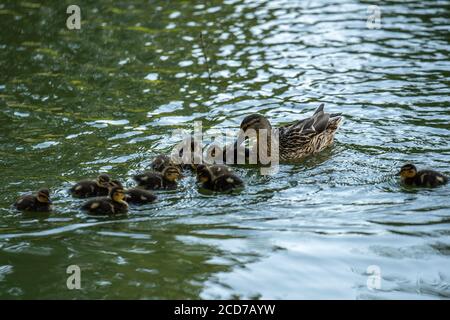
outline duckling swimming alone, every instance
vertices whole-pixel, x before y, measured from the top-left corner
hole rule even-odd
[[[79,198],[83,198],[103,196],[107,196],[109,192],[109,188],[111,187],[110,181],[111,182],[109,175],[105,174],[100,174],[95,181],[89,180],[84,180],[77,183],[72,187],[69,191],[73,196]]]
[[[52,210],[51,206],[51,202],[48,189],[40,189],[36,195],[25,195],[19,198],[14,204],[14,207],[18,210],[25,211],[48,212]]]
[[[157,197],[152,193],[149,191],[138,188],[132,188],[130,189],[125,189],[125,201],[129,204],[134,204],[139,205],[144,204],[151,203],[155,201]],[[122,184],[118,181],[113,179],[112,184],[112,185],[117,186],[123,188]]]
[[[102,197],[90,200],[83,205],[82,209],[87,211],[93,215],[111,215],[122,214],[127,213],[128,209],[128,205],[125,200],[125,196],[124,189],[120,187],[116,186],[111,189],[108,197]]]
[[[199,165],[197,168],[197,179],[202,183],[202,187],[214,191],[228,191],[244,186],[244,182],[236,175],[232,171],[231,169],[224,165]]]
[[[140,186],[148,190],[167,189],[171,190],[176,189],[177,185],[177,181],[181,176],[181,172],[179,168],[174,166],[169,166],[164,168],[162,172],[145,172],[141,174],[134,176],[133,178],[138,184]]]
[[[448,178],[446,176],[439,172],[431,170],[425,170],[417,171],[417,168],[412,164],[407,164],[402,166],[398,175],[400,175],[402,183],[409,186],[426,187],[435,187],[446,184],[448,182]]]

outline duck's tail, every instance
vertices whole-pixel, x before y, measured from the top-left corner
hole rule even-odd
[[[333,131],[337,130],[343,120],[342,113],[333,113],[329,114],[324,112],[324,104],[321,104],[316,110],[314,113],[313,117],[319,118],[320,117],[327,119],[327,124],[325,129]]]
[[[324,104],[322,103],[315,111],[313,115],[313,116],[317,116],[317,115],[322,113],[326,114],[324,110]],[[341,113],[331,113],[333,114],[329,114],[330,119],[332,118],[339,117],[343,114]]]

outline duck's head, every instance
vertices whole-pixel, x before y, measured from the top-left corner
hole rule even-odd
[[[249,129],[253,129],[253,130],[257,131],[261,129],[271,130],[272,126],[267,118],[259,114],[253,114],[244,118],[242,122],[241,121],[240,129],[245,132]]]
[[[202,183],[206,183],[212,180],[212,173],[210,169],[207,165],[203,164],[201,164],[197,166],[197,180]]]
[[[172,182],[174,182],[179,179],[180,179],[181,175],[181,172],[179,168],[174,166],[169,166],[165,168],[162,173],[165,180]]]
[[[123,186],[121,182],[117,180],[111,180],[109,184],[109,187],[110,189],[114,187],[118,187],[123,188]]]
[[[111,199],[116,202],[123,202],[125,198],[125,196],[124,189],[121,187],[116,186],[116,187],[111,188],[110,193],[110,195],[109,193]]]
[[[50,204],[52,203],[50,199],[49,192],[49,190],[47,189],[40,189],[38,192],[36,197],[39,202],[44,203]]]
[[[412,178],[416,176],[417,172],[417,168],[412,164],[407,164],[403,166],[402,166],[398,174],[402,178]]]
[[[104,174],[100,174],[97,178],[96,182],[99,187],[108,188],[111,180],[109,176],[110,175]]]
[[[157,155],[153,160],[151,164],[152,169],[156,171],[161,172],[165,169],[164,168],[172,164],[172,161],[170,157],[166,155]]]

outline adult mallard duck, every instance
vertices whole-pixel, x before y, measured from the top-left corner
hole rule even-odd
[[[25,195],[19,198],[14,204],[14,206],[17,210],[24,211],[47,212],[51,211],[51,202],[48,189],[40,189],[36,195]]]
[[[293,161],[298,160],[304,157],[321,151],[333,143],[335,133],[342,120],[341,114],[330,114],[324,112],[324,104],[321,104],[317,109],[312,116],[278,128],[279,146],[279,161]],[[272,126],[267,118],[259,114],[253,114],[244,118],[240,126],[241,130],[245,132],[250,129],[255,130],[259,141],[259,130],[263,129],[267,130],[268,138],[268,144],[266,147],[270,153],[271,141],[270,136],[272,133]]]
[[[426,187],[435,187],[446,184],[448,182],[448,178],[441,173],[436,171],[430,170],[424,170],[418,171],[416,167],[412,164],[407,164],[402,166],[398,174],[401,178],[401,182],[407,186]]]

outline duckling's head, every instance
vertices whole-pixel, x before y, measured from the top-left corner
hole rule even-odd
[[[125,197],[124,189],[121,187],[116,186],[116,187],[111,188],[110,192],[110,196],[112,200],[116,202],[120,202],[124,201]]]
[[[240,129],[245,132],[249,129],[252,129],[257,131],[261,129],[263,129],[270,130],[272,127],[268,119],[265,117],[259,114],[253,114],[244,118],[242,122],[241,121]]]
[[[175,182],[177,180],[181,177],[181,172],[179,168],[174,166],[169,166],[165,168],[162,173],[164,177],[164,179],[171,182]]]
[[[399,173],[397,174],[401,176],[401,178],[412,178],[416,176],[417,172],[417,168],[412,164],[407,164],[403,166],[402,166]]]
[[[111,180],[109,184],[109,188],[118,187],[123,188],[123,186],[121,182],[117,180]]]
[[[111,180],[108,174],[102,174],[98,176],[96,182],[99,187],[101,187],[108,188]]]
[[[201,164],[197,166],[197,180],[202,183],[206,183],[212,180],[212,173],[210,169],[207,165]]]
[[[152,169],[159,172],[162,172],[164,168],[171,164],[172,162],[171,158],[169,156],[165,155],[157,155],[153,160],[151,164]]]
[[[47,189],[40,189],[38,192],[36,197],[39,202],[44,203],[51,204],[51,201],[49,195],[49,190]]]

